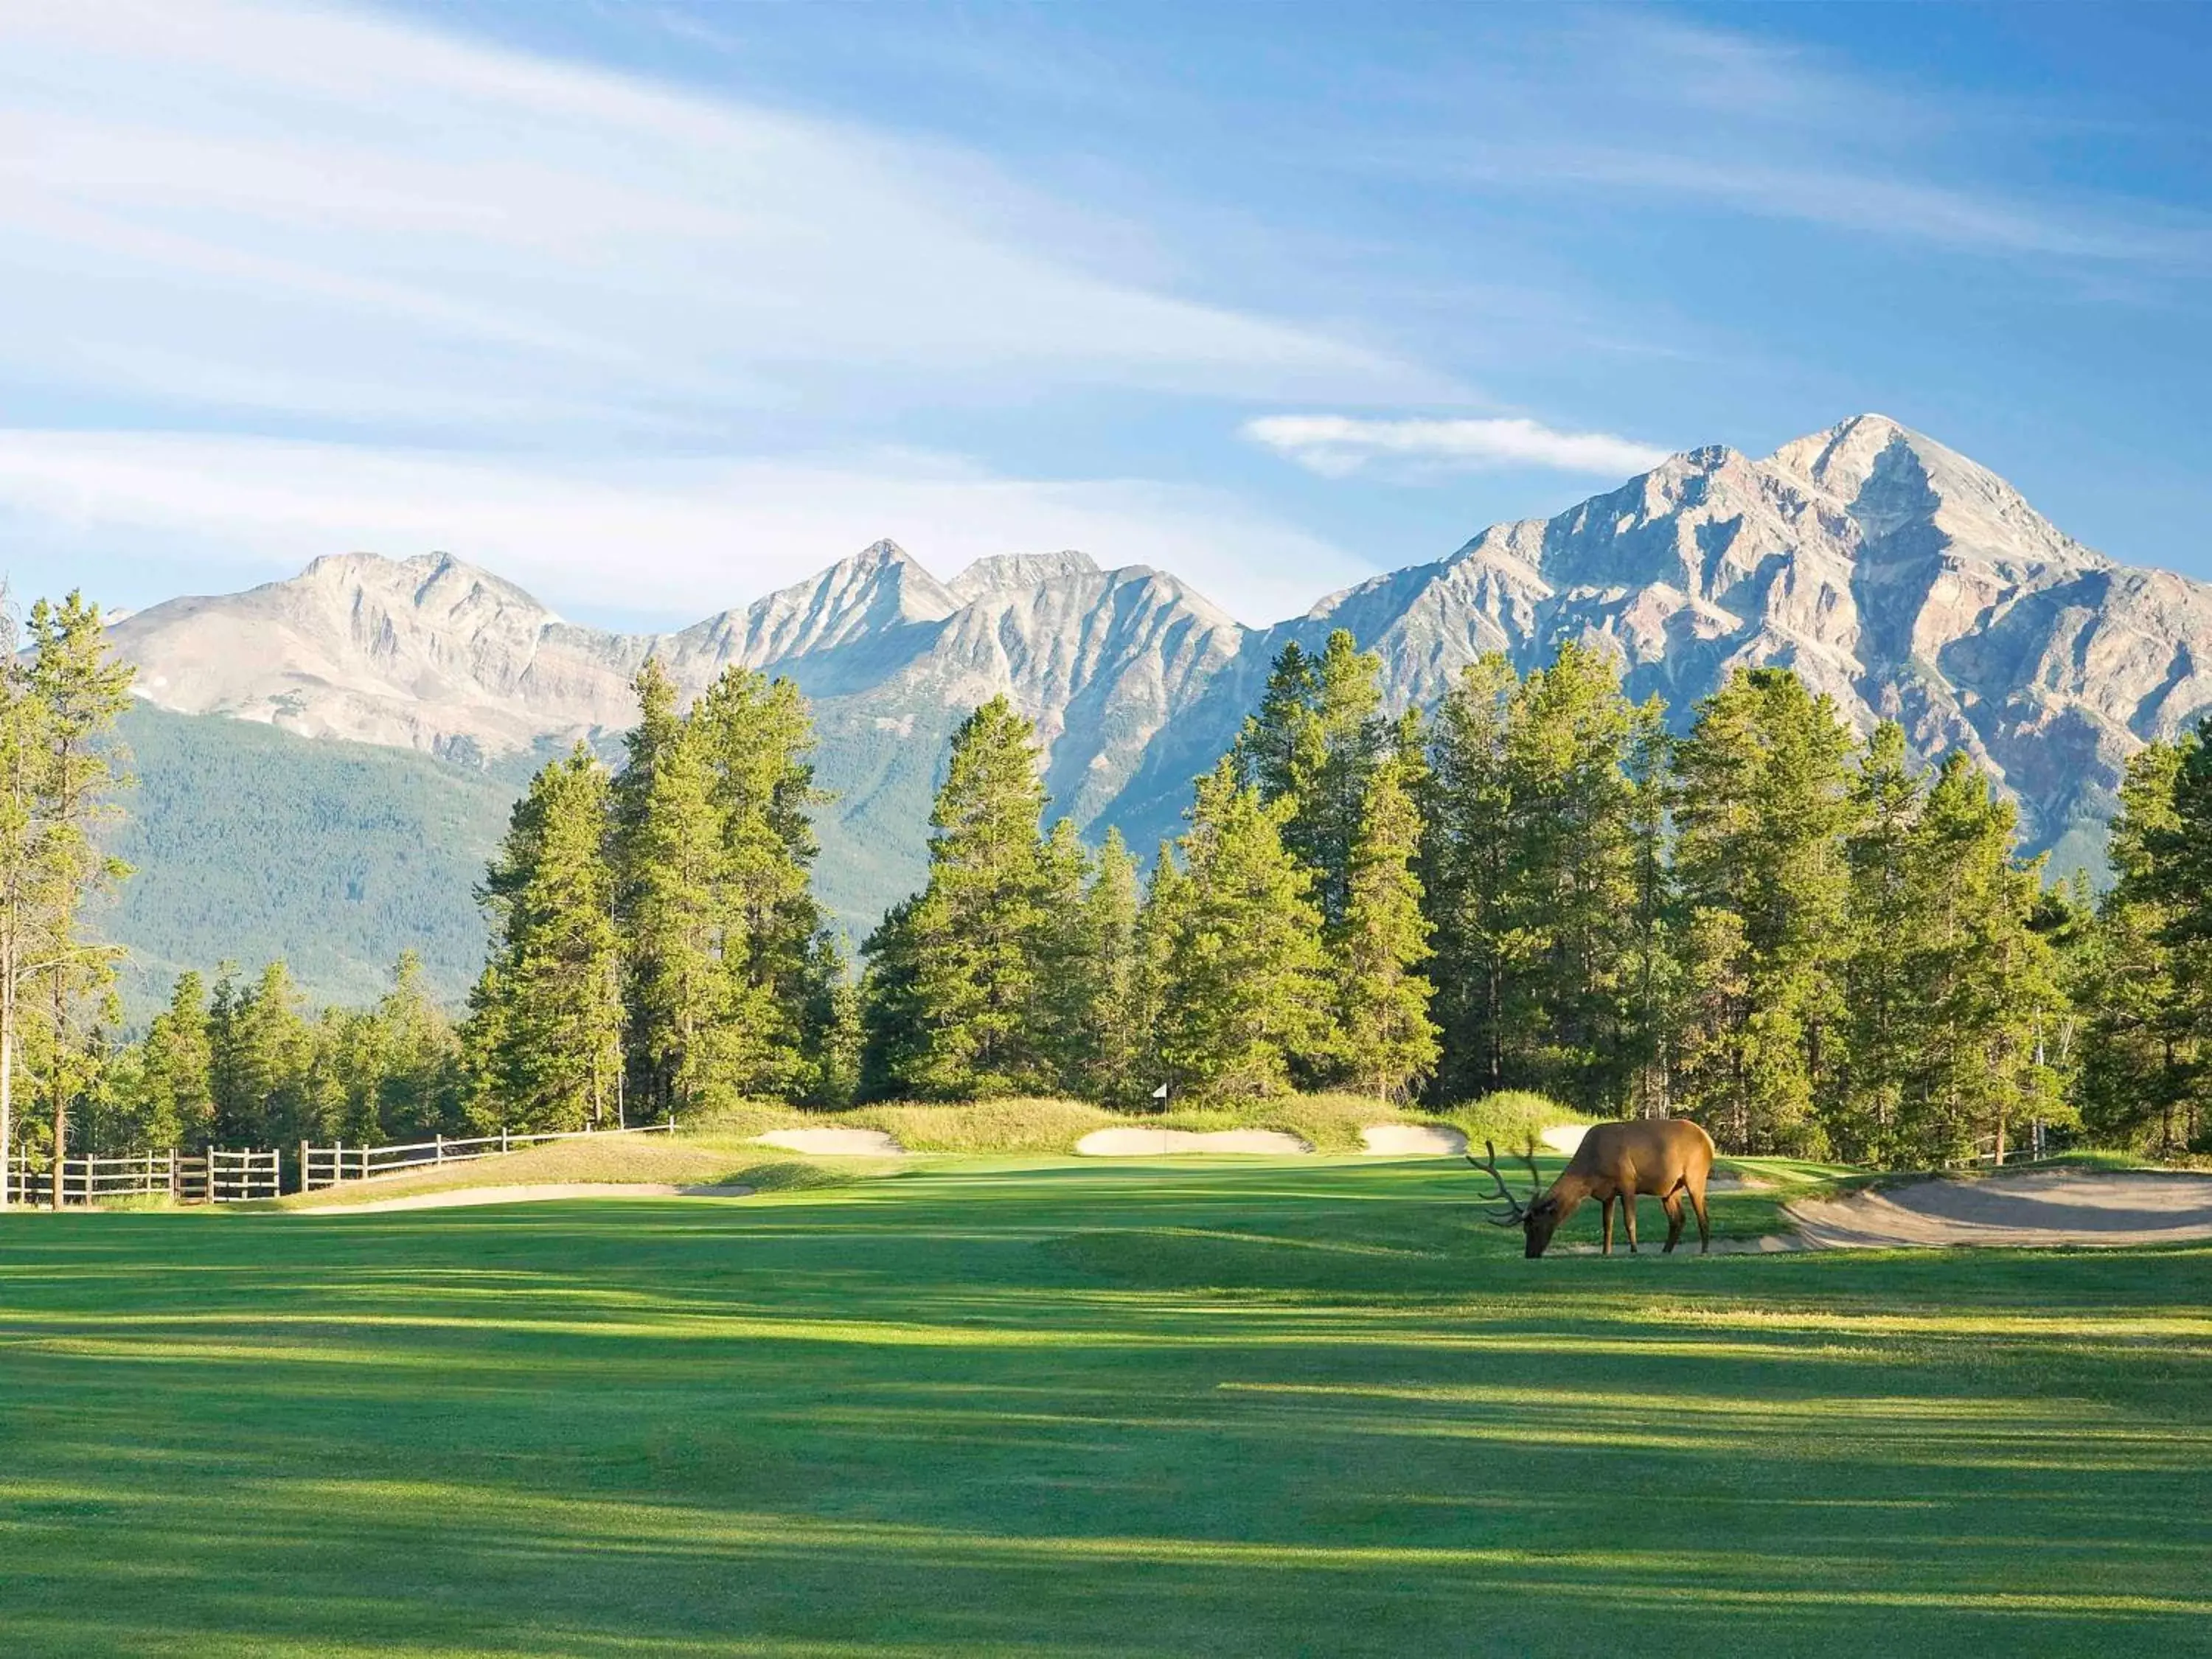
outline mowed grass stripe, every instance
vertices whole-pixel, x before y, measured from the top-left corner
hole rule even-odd
[[[882,1181],[732,1203],[594,1203],[352,1218],[134,1214],[0,1222],[0,1620],[10,1653],[1597,1654],[1653,1643],[1715,1654],[2073,1653],[2113,1640],[2160,1652],[2209,1651],[2203,1563],[2212,1556],[2212,1250],[1553,1260],[1531,1264],[1471,1212],[1464,1176],[1441,1164],[1314,1162],[1286,1165],[936,1165]],[[1771,1200],[1741,1193],[1718,1202],[1732,1231],[1771,1228]]]

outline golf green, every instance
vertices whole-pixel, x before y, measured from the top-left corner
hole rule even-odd
[[[0,1647],[21,1654],[1507,1655],[2212,1653],[2212,1250],[1520,1258],[1517,1237],[1482,1225],[1463,1167],[1307,1160],[1176,1164],[950,1164],[868,1183],[732,1201],[581,1202],[404,1213],[15,1215],[0,1221]],[[1716,1208],[1736,1229],[1771,1225],[1765,1200],[1730,1194]]]

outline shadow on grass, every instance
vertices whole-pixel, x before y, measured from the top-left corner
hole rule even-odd
[[[2204,1645],[2212,1532],[2212,1253],[1524,1260],[1475,1216],[1449,1165],[944,1168],[870,1186],[724,1206],[600,1204],[350,1218],[15,1218],[0,1225],[0,1607],[12,1652],[980,1654],[1615,1653],[1625,1620],[1701,1653],[2074,1653],[2117,1640],[2161,1653]],[[1753,1227],[1771,1200],[1746,1192],[1719,1201],[1719,1218]]]

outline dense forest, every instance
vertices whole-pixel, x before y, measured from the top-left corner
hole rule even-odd
[[[477,889],[490,946],[465,1010],[441,1008],[410,955],[373,1006],[310,1010],[284,963],[179,973],[166,1007],[134,1042],[118,1039],[117,951],[82,939],[82,913],[129,874],[93,831],[129,783],[115,727],[129,678],[105,653],[97,609],[71,599],[33,607],[0,701],[0,1133],[31,1156],[203,1141],[258,1145],[607,1125],[767,1096],[831,1109],[857,1100],[1066,1094],[1122,1108],[1320,1087],[1438,1102],[1534,1089],[1590,1112],[1692,1115],[1727,1148],[1915,1167],[2017,1143],[2036,1124],[2169,1156],[2212,1143],[2212,726],[2136,757],[2112,836],[2112,886],[2052,885],[2016,853],[2013,809],[1968,756],[1916,769],[1895,725],[1860,736],[1786,668],[1739,669],[1673,736],[1658,702],[1628,700],[1607,653],[1575,643],[1525,677],[1499,656],[1474,663],[1432,714],[1385,714],[1376,662],[1341,631],[1318,654],[1285,648],[1232,751],[1196,782],[1183,835],[1148,858],[1051,819],[1034,729],[1003,697],[976,708],[954,732],[933,812],[927,885],[889,911],[850,963],[816,898],[811,716],[794,686],[734,667],[686,710],[656,663],[638,676],[641,718],[613,767],[582,744],[537,772]]]

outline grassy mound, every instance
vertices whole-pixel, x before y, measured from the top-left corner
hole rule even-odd
[[[1101,1128],[1140,1127],[1208,1132],[1231,1129],[1273,1129],[1300,1137],[1324,1155],[1358,1153],[1363,1127],[1388,1124],[1445,1124],[1462,1128],[1477,1141],[1486,1136],[1516,1149],[1553,1124],[1588,1122],[1583,1115],[1535,1094],[1513,1091],[1438,1112],[1402,1108],[1346,1092],[1297,1095],[1229,1103],[1176,1107],[1161,1113],[1129,1114],[1063,1098],[1017,1098],[973,1103],[875,1104],[827,1115],[750,1102],[721,1109],[687,1124],[687,1132],[741,1139],[779,1129],[833,1124],[882,1130],[910,1152],[999,1156],[1071,1154],[1082,1138]]]
[[[842,1159],[829,1164],[725,1136],[607,1135],[553,1143],[501,1155],[419,1170],[232,1208],[301,1210],[342,1206],[363,1201],[475,1188],[579,1182],[653,1182],[682,1185],[740,1183],[767,1192],[829,1185],[881,1172],[890,1161]]]

